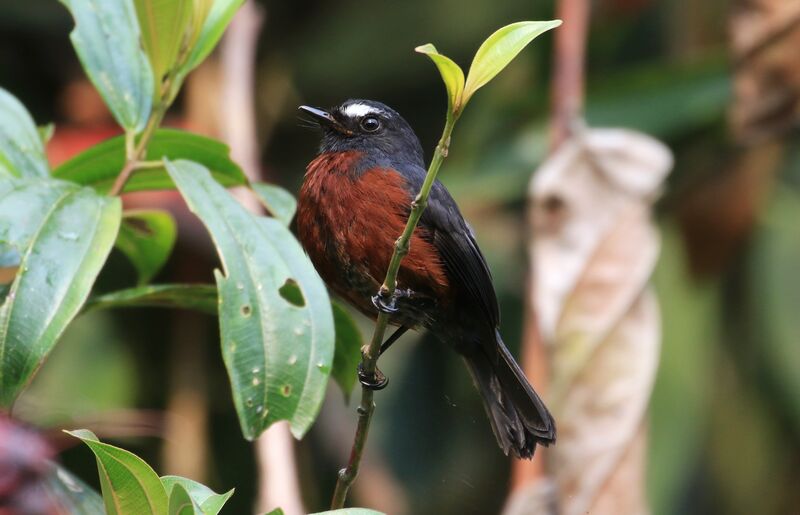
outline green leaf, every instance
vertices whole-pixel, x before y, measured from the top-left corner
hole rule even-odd
[[[165,515],[168,511],[168,499],[166,491],[159,478],[150,466],[139,457],[128,451],[99,441],[91,431],[82,429],[64,432],[83,441],[94,453],[96,458],[106,512],[110,515]]]
[[[476,91],[490,81],[501,71],[535,38],[545,32],[561,25],[561,20],[543,21],[535,21],[518,22],[503,27],[495,32],[485,40],[478,50],[471,65],[464,88],[463,99],[464,106]]]
[[[750,287],[757,302],[753,305],[754,332],[758,337],[760,353],[769,372],[770,382],[774,387],[773,401],[785,406],[784,412],[796,428],[800,428],[800,378],[797,371],[800,366],[800,321],[797,316],[796,307],[800,298],[800,277],[795,272],[800,255],[800,234],[795,227],[800,211],[800,196],[795,189],[781,186],[775,189],[750,252],[749,266]],[[797,159],[790,164],[797,169]]]
[[[119,199],[100,196],[90,189],[58,181],[8,180],[0,183],[0,240],[19,250],[21,258],[19,270],[0,308],[0,406],[9,406],[34,374],[68,324],[80,310],[113,245],[120,224],[121,206]]]
[[[167,284],[163,285],[148,285],[114,292],[90,298],[86,305],[86,310],[126,307],[156,307],[190,309],[214,315],[218,313],[217,291],[215,285],[189,284]]]
[[[273,217],[281,221],[287,226],[291,223],[296,211],[297,203],[293,195],[283,188],[274,185],[263,183],[252,183],[251,187],[261,202]]]
[[[361,508],[343,508],[345,509],[340,509],[321,512],[316,513],[311,515],[327,515],[331,514],[340,515],[385,515],[384,513],[369,509]]]
[[[43,145],[47,145],[52,138],[54,134],[55,130],[55,123],[48,123],[48,124],[37,126],[37,132]]]
[[[213,4],[208,12],[183,71],[186,74],[198,65],[209,55],[216,45],[233,17],[238,9],[243,4],[244,0],[214,0]]]
[[[162,210],[136,210],[123,213],[122,223],[117,238],[116,245],[130,260],[138,272],[140,285],[148,283],[160,270],[169,258],[177,236],[176,224],[170,213]]]
[[[357,326],[346,309],[336,302],[332,303],[336,338],[335,343],[335,351],[333,361],[332,376],[344,393],[348,400],[357,379],[357,367],[361,358],[361,350],[363,343],[362,336]]]
[[[191,35],[189,47],[193,49],[195,45],[208,15],[215,1],[216,0],[193,0],[193,12],[191,22]]]
[[[449,58],[439,53],[433,44],[426,44],[416,48],[414,51],[427,55],[434,63],[437,67],[445,84],[448,96],[448,104],[450,112],[455,114],[460,112],[463,106],[462,99],[465,83],[464,73],[460,67],[453,61]]]
[[[76,191],[80,187],[61,181],[44,181],[33,179],[16,179],[0,176],[0,241],[17,251],[19,260],[30,244],[37,230],[42,218],[53,205],[67,192]]]
[[[73,14],[76,25],[70,37],[85,71],[120,125],[128,131],[140,132],[144,128],[151,111],[154,88],[153,73],[147,58],[140,45],[140,31],[132,0],[60,0]]]
[[[12,95],[4,89],[0,88],[0,176],[4,175],[19,177],[49,177],[49,168],[45,154],[43,143],[33,119],[23,105]]]
[[[155,133],[147,149],[146,160],[160,160],[164,157],[172,159],[190,158],[210,169],[215,179],[224,186],[245,185],[247,180],[241,168],[231,160],[229,147],[221,142],[184,131],[169,129],[159,129]],[[125,146],[124,137],[120,136],[108,140],[94,146],[71,159],[54,170],[53,176],[92,187],[103,193],[108,193],[125,162]],[[172,189],[174,185],[163,167],[138,170],[126,184],[125,192],[145,190]]]
[[[51,463],[42,481],[43,488],[48,497],[53,500],[60,510],[58,513],[81,515],[94,515],[104,513],[105,509],[102,497],[94,490],[68,471],[57,464]]]
[[[217,515],[227,501],[234,494],[234,488],[223,494],[218,494],[206,486],[202,484],[192,480],[178,476],[162,476],[161,480],[171,499],[171,493],[174,487],[179,486],[183,488],[189,495],[196,505],[200,507],[202,515]]]
[[[284,511],[280,508],[275,508],[275,509],[271,511],[264,515],[284,515]]]
[[[201,508],[199,507],[189,495],[185,488],[180,484],[175,484],[169,494],[169,500],[168,511],[169,515],[203,515]]]
[[[142,43],[151,65],[155,82],[155,94],[158,99],[160,92],[161,82],[166,73],[175,66],[181,45],[186,39],[189,34],[194,4],[193,0],[134,0],[137,15],[142,34]]]
[[[190,208],[204,223],[212,236],[223,264],[224,273],[215,272],[220,299],[219,312],[223,355],[232,385],[234,401],[246,439],[253,439],[276,420],[289,420],[292,432],[298,438],[302,437],[314,421],[322,402],[333,359],[334,329],[329,299],[324,285],[293,235],[284,225],[275,219],[254,216],[213,180],[205,167],[188,161],[167,162],[167,168]],[[302,293],[302,303],[281,294],[294,284],[298,285]]]

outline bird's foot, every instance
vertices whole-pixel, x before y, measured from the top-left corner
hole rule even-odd
[[[397,305],[397,301],[402,298],[407,298],[412,296],[413,292],[409,289],[404,290],[400,289],[396,289],[391,295],[385,289],[381,288],[379,292],[371,298],[373,305],[381,312],[391,315],[396,313],[400,310]]]
[[[388,384],[388,378],[376,367],[373,373],[369,374],[363,370],[363,364],[359,363],[357,370],[358,377],[360,382],[364,387],[375,391],[384,389]]]

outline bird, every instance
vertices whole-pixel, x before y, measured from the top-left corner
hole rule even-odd
[[[304,105],[299,107],[301,117],[322,130],[319,152],[307,167],[298,198],[296,225],[298,238],[320,276],[334,293],[369,317],[376,318],[380,311],[386,311],[397,330],[382,344],[381,353],[409,329],[426,329],[462,356],[480,394],[494,434],[501,450],[518,458],[532,459],[537,444],[547,446],[556,442],[556,422],[503,341],[499,332],[500,314],[489,268],[473,233],[446,187],[437,179],[433,184],[427,205],[410,240],[410,248],[399,269],[394,297],[388,301],[376,294],[382,285],[395,245],[409,217],[411,205],[427,174],[421,142],[407,121],[391,107],[373,100],[351,99],[328,110]],[[361,376],[361,383],[379,389],[385,382]]]

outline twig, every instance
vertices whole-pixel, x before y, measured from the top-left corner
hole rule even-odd
[[[378,293],[381,299],[388,299],[393,296],[396,288],[396,280],[401,262],[410,250],[410,239],[426,207],[430,192],[441,165],[448,153],[450,138],[457,116],[448,115],[444,129],[427,172],[425,180],[419,192],[412,203],[408,221],[402,234],[395,243],[394,250],[385,279]],[[361,401],[358,409],[358,422],[350,456],[347,466],[339,471],[338,478],[331,505],[332,509],[343,508],[349,490],[357,476],[372,417],[375,407],[373,400],[373,390],[367,387],[362,387]],[[389,315],[381,310],[376,321],[376,326],[369,344],[362,352],[361,366],[364,374],[368,376],[375,374],[380,349],[389,320]]]
[[[555,32],[554,65],[552,87],[552,131],[551,148],[555,148],[566,139],[574,122],[583,110],[585,91],[585,58],[590,9],[589,0],[559,0],[557,17],[565,21],[562,29]]]
[[[118,196],[122,192],[125,185],[135,171],[139,169],[151,167],[149,162],[141,160],[146,156],[147,146],[155,131],[159,127],[167,108],[168,104],[162,101],[158,104],[148,120],[148,122],[143,131],[138,143],[130,151],[131,145],[127,142],[133,139],[126,136],[126,161],[109,192],[110,196]]]
[[[152,162],[142,160],[146,158],[147,147],[156,130],[160,125],[168,109],[175,99],[185,77],[185,73],[181,69],[187,58],[189,50],[187,32],[175,63],[161,84],[161,91],[139,139],[136,144],[135,135],[131,130],[125,133],[126,161],[109,192],[110,196],[117,196],[121,194],[127,182],[135,171],[145,168],[152,168]]]

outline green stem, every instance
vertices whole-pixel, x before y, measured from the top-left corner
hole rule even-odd
[[[126,162],[116,179],[108,194],[112,196],[118,196],[133,173],[135,171],[140,168],[140,163],[145,156],[147,147],[153,134],[160,124],[166,111],[167,106],[163,103],[159,103],[151,114],[138,142],[133,149],[133,151],[127,150],[127,155]]]
[[[147,147],[156,130],[160,125],[169,107],[175,99],[181,87],[185,75],[181,70],[188,56],[188,48],[184,45],[174,65],[162,83],[159,98],[138,141],[135,145],[135,134],[126,132],[126,161],[109,192],[110,196],[117,196],[121,194],[127,182],[135,171],[144,168],[154,168],[153,161],[144,161],[147,153]]]
[[[403,232],[396,242],[385,279],[378,293],[384,299],[390,298],[395,293],[397,277],[402,260],[409,253],[411,237],[426,207],[431,190],[441,165],[448,153],[451,134],[458,117],[448,112],[447,120],[422,186],[412,203],[409,217]],[[357,410],[359,415],[356,431],[349,460],[347,466],[339,471],[338,478],[331,504],[332,509],[343,508],[350,488],[357,477],[375,406],[373,399],[373,389],[362,387],[361,401]],[[389,321],[389,315],[381,311],[378,315],[374,332],[369,345],[363,350],[361,366],[365,374],[370,375],[375,373],[380,350]]]

